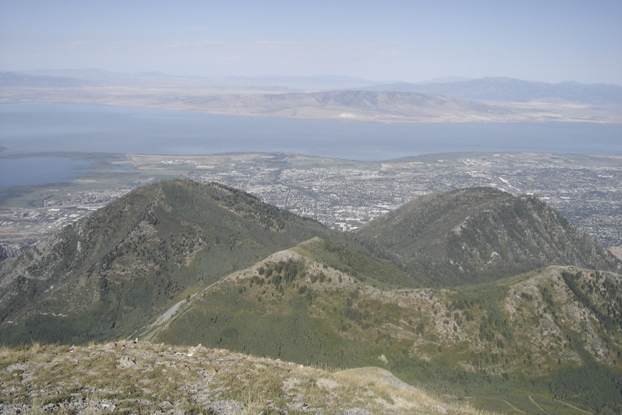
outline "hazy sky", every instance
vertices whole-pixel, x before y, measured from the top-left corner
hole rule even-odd
[[[622,83],[622,0],[530,0],[328,1],[289,1],[129,0],[0,0],[0,71],[73,68],[97,68],[116,71],[160,71],[172,74],[210,76],[299,75],[305,76],[325,74],[354,76],[379,81],[401,80],[414,81],[453,76],[469,77],[502,76],[547,82],[576,81],[591,83]]]

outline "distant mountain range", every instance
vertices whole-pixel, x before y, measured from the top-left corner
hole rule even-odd
[[[317,92],[295,92],[272,94],[238,94],[202,97],[181,98],[177,104],[190,108],[199,108],[208,112],[212,112],[292,117],[342,119],[347,120],[378,121],[382,122],[424,120],[440,122],[449,121],[487,120],[494,118],[509,120],[521,116],[519,111],[476,102],[412,92],[400,92],[344,90]]]
[[[509,78],[488,78],[472,80],[435,82],[418,84],[404,83],[374,85],[363,79],[329,76],[305,77],[178,77],[156,72],[118,73],[95,70],[65,70],[61,71],[9,72],[0,73],[0,102],[65,102],[95,104],[139,106],[220,114],[391,122],[583,122],[622,123],[622,86],[601,84],[591,85],[572,82],[553,84],[523,81]]]
[[[140,337],[158,343],[206,346],[333,368],[382,366],[412,384],[460,398],[473,397],[480,408],[499,408],[485,399],[501,400],[525,413],[540,396],[552,413],[562,413],[569,403],[581,411],[622,409],[622,360],[622,264],[591,237],[571,227],[560,215],[534,197],[517,197],[489,188],[464,189],[420,198],[352,233],[341,233],[264,203],[251,195],[220,185],[178,180],[161,182],[137,189],[14,258],[0,261],[0,340],[13,345],[33,342],[82,343]]]
[[[298,90],[299,89],[327,89],[358,88],[373,85],[373,81],[353,77],[328,75],[306,76],[228,76],[210,77],[180,76],[168,74],[157,71],[130,72],[115,72],[96,69],[64,69],[62,70],[44,70],[17,72],[0,72],[0,86],[78,86],[87,82],[89,83],[123,81],[133,80],[137,81],[152,80],[169,81],[173,80],[197,82],[202,84],[223,87],[262,87]]]
[[[88,84],[87,82],[81,79],[77,78],[62,76],[33,75],[15,72],[0,72],[0,87],[36,87],[40,88],[49,87],[62,87],[62,88],[83,86]]]
[[[467,100],[486,101],[514,101],[523,102],[541,100],[559,100],[590,104],[622,104],[622,86],[610,84],[584,84],[576,82],[565,82],[554,84],[526,81],[509,78],[498,77],[452,82],[440,82],[420,84],[406,83],[397,83],[371,86],[364,89],[374,91],[390,91],[415,92],[424,94],[439,95]]]

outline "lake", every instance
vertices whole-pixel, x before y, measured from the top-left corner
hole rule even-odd
[[[86,167],[90,164],[83,160],[77,160],[65,157],[51,156],[33,156],[31,157],[7,158],[0,158],[0,187],[28,186],[62,182],[68,181],[74,178],[77,169]]]
[[[578,123],[465,123],[453,124],[409,123],[384,124],[348,121],[250,117],[202,114],[177,111],[97,105],[53,104],[0,104],[0,146],[10,147],[10,153],[48,152],[52,151],[163,154],[208,154],[228,152],[253,152],[257,151],[297,153],[340,158],[366,160],[389,159],[422,154],[471,151],[500,152],[523,151],[572,153],[595,153],[622,154],[622,125],[613,125]]]
[[[0,156],[15,156],[38,152],[91,152],[157,154],[210,154],[234,152],[280,152],[359,160],[384,160],[424,154],[456,152],[527,152],[622,154],[622,125],[578,123],[456,123],[448,124],[414,123],[387,124],[334,120],[320,120],[212,115],[178,111],[98,105],[27,103],[23,104],[0,104],[0,147],[9,147]],[[0,173],[35,169],[32,180],[45,175],[42,171],[36,172],[37,164],[44,166],[53,177],[66,177],[73,167],[71,160],[67,162],[64,171],[59,158],[46,157],[46,160],[29,161],[24,158],[12,159],[0,158]]]

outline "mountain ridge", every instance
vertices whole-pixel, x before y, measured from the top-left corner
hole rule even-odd
[[[90,336],[105,338],[113,333],[128,335],[154,318],[158,311],[168,309],[203,286],[217,281],[240,267],[247,267],[278,251],[298,245],[298,251],[321,258],[324,264],[368,283],[406,287],[430,285],[477,283],[496,280],[549,265],[571,265],[606,271],[619,271],[622,267],[616,258],[587,235],[569,226],[565,219],[537,199],[530,197],[518,197],[490,188],[464,189],[421,197],[360,228],[352,235],[330,230],[319,223],[264,204],[257,198],[221,185],[176,180],[139,188],[94,214],[68,227],[19,256],[1,262],[0,328],[12,328],[23,333],[34,333],[23,324],[44,330],[51,318],[72,313],[105,313],[108,322],[95,321]],[[69,331],[73,331],[67,319],[59,318]],[[46,316],[36,323],[37,316]]]
[[[375,287],[316,261],[313,257],[282,254],[267,259],[260,266],[242,270],[193,297],[166,326],[147,337],[150,341],[187,345],[199,343],[209,346],[312,365],[346,368],[371,365],[388,369],[411,384],[462,396],[482,395],[501,396],[519,406],[527,403],[528,396],[506,390],[500,384],[518,388],[525,378],[530,380],[532,393],[546,391],[559,399],[592,406],[621,404],[622,398],[615,385],[621,382],[622,363],[617,357],[622,351],[622,276],[618,274],[554,266],[494,282],[444,289],[392,289]],[[303,272],[286,278],[289,260],[304,262]]]
[[[565,407],[615,411],[622,408],[622,280],[620,265],[586,235],[571,228],[560,215],[532,196],[516,197],[492,188],[462,189],[421,197],[352,234],[333,231],[316,222],[262,203],[258,198],[219,184],[174,180],[141,187],[65,229],[36,248],[0,263],[0,331],[2,343],[17,345],[35,342],[84,344],[90,341],[117,341],[132,338],[187,347],[203,346],[338,370],[374,366],[389,371],[408,384],[461,399],[473,397],[476,408],[499,409],[490,399],[527,413],[533,412],[533,395],[553,413],[579,414]],[[494,245],[503,267],[486,269]],[[116,362],[123,369],[133,364],[129,360]],[[422,270],[435,276],[421,279]]]

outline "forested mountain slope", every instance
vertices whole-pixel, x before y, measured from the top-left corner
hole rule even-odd
[[[622,265],[613,255],[586,233],[573,227],[561,215],[533,196],[517,197],[493,188],[470,188],[423,196],[357,229],[355,234],[378,254],[390,259],[412,275],[416,280],[426,284],[447,284],[451,285],[491,281],[550,265],[574,265],[592,269],[619,271]]]
[[[93,339],[112,339],[130,335],[158,313],[203,286],[211,283],[239,268],[250,265],[274,252],[297,244],[314,236],[332,234],[323,225],[263,203],[251,195],[219,185],[176,180],[161,182],[138,189],[72,225],[18,257],[4,261],[0,270],[0,326],[4,343],[27,342],[32,339],[49,342],[84,342]]]

